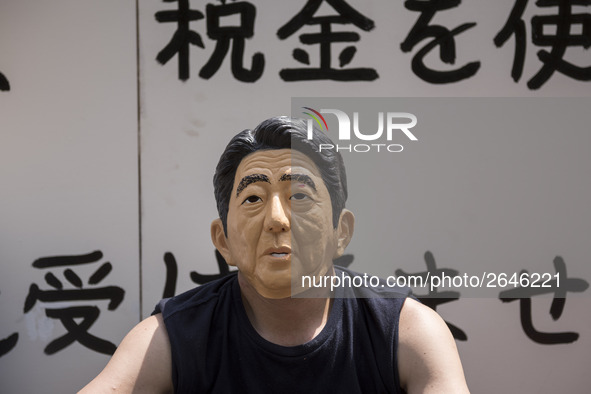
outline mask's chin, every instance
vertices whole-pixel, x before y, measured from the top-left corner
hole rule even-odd
[[[287,277],[272,279],[267,278],[266,282],[259,281],[255,281],[251,286],[259,295],[265,298],[272,299],[278,299],[289,298],[291,295],[291,276]]]
[[[331,277],[334,273],[334,268],[331,263],[329,266],[324,265],[315,272],[314,273],[300,274],[293,274],[292,276],[291,297],[298,298],[317,298],[330,296],[331,284]]]

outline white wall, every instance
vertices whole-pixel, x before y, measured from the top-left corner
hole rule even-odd
[[[380,75],[375,81],[283,81],[280,69],[302,67],[291,55],[295,47],[307,50],[312,68],[318,65],[318,45],[302,46],[298,36],[319,31],[317,26],[306,26],[286,39],[277,38],[278,31],[306,2],[250,1],[256,9],[254,36],[245,42],[244,65],[250,69],[253,53],[262,52],[266,62],[261,77],[253,83],[239,81],[230,73],[232,44],[219,70],[209,80],[198,76],[217,44],[206,33],[206,17],[188,24],[202,38],[205,48],[189,46],[190,79],[179,81],[177,55],[162,66],[155,57],[171,40],[178,24],[157,22],[156,12],[178,9],[178,2],[132,1],[7,0],[0,3],[0,72],[11,82],[9,91],[0,91],[0,222],[0,312],[0,341],[18,333],[17,345],[0,357],[0,392],[73,392],[97,374],[109,357],[76,342],[50,356],[43,352],[48,344],[67,333],[60,319],[46,317],[47,310],[97,305],[101,315],[87,332],[116,345],[141,317],[146,317],[163,294],[166,273],[163,255],[172,252],[178,264],[177,293],[195,286],[190,273],[215,274],[219,272],[209,237],[209,224],[216,215],[211,179],[220,153],[231,136],[271,116],[292,113],[292,97],[414,97],[412,110],[421,111],[419,141],[400,155],[371,163],[382,168],[380,176],[368,176],[361,157],[345,154],[351,181],[350,207],[357,213],[358,229],[349,251],[357,258],[350,268],[360,271],[425,271],[424,253],[431,250],[439,267],[468,271],[554,271],[552,260],[558,255],[565,259],[569,277],[591,280],[588,268],[590,219],[587,206],[591,193],[585,174],[589,169],[589,84],[556,72],[537,90],[528,89],[527,82],[542,66],[536,54],[542,48],[531,43],[531,17],[556,12],[556,6],[543,9],[530,2],[525,13],[527,54],[522,79],[516,83],[511,79],[514,37],[499,49],[492,42],[510,14],[513,1],[465,1],[456,8],[436,13],[431,23],[451,29],[472,21],[477,25],[456,36],[456,64],[442,64],[437,48],[424,59],[433,69],[450,70],[479,60],[479,71],[470,79],[448,84],[430,84],[411,72],[412,57],[432,39],[419,42],[408,54],[399,48],[420,15],[397,2],[351,0],[347,3],[375,22],[375,28],[367,33],[350,24],[333,30],[359,33],[359,42],[333,44],[332,66],[338,70],[338,53],[347,45],[358,50],[346,68],[371,67]],[[467,296],[437,308],[444,318],[466,332],[468,341],[457,341],[472,392],[584,392],[591,382],[586,371],[591,333],[589,292],[568,295],[562,315],[555,321],[549,316],[551,297],[532,299],[535,328],[547,332],[577,331],[580,339],[570,344],[543,345],[528,339],[520,323],[518,302],[501,303],[496,295]],[[78,289],[63,276],[68,267],[83,280],[82,290],[113,286],[126,292],[120,305],[109,311],[107,299],[42,301],[23,311],[31,283],[63,297],[44,277],[51,271],[69,292]],[[103,258],[85,265],[35,268],[33,262],[44,257],[82,255],[99,250]],[[383,180],[400,187],[384,189],[397,197],[384,214],[369,206],[367,188],[384,188]],[[366,266],[360,262],[368,249],[378,250],[381,245],[391,245],[391,265]],[[569,46],[564,59],[581,67],[590,67],[589,50]],[[99,284],[88,284],[88,277],[107,261],[113,269]],[[206,13],[206,1],[191,0],[190,8]],[[503,123],[510,114],[525,126],[511,128]],[[376,232],[372,214],[388,218]],[[496,116],[486,109],[488,105],[507,111]],[[471,113],[470,122],[460,122],[462,111]],[[438,129],[440,116],[453,124]],[[575,12],[589,14],[590,7],[576,7]],[[327,3],[319,12],[335,13]],[[224,24],[240,23],[232,16]],[[121,290],[109,289],[107,297]]]

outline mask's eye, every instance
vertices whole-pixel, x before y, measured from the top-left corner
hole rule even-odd
[[[299,201],[307,199],[309,199],[309,197],[307,194],[303,193],[294,193],[296,194],[292,195],[290,199],[293,200]]]
[[[250,204],[255,203],[261,201],[261,198],[255,195],[251,195],[244,200],[242,204]]]

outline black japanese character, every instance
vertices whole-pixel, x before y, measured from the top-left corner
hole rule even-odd
[[[320,25],[320,33],[301,34],[299,38],[301,43],[305,45],[320,44],[320,66],[315,68],[309,67],[302,68],[284,69],[280,70],[280,77],[285,81],[318,80],[356,81],[360,80],[371,81],[378,78],[377,72],[371,68],[361,68],[337,69],[332,67],[332,45],[339,42],[350,43],[359,41],[360,35],[355,32],[332,32],[332,24],[352,24],[364,31],[371,31],[374,27],[374,22],[361,14],[343,0],[326,0],[337,13],[336,15],[320,16],[315,16],[316,12],[322,4],[324,0],[308,0],[299,13],[278,30],[277,34],[280,39],[285,39],[293,34],[305,25]],[[352,60],[356,52],[356,47],[348,46],[340,52],[338,59],[341,68],[349,64]],[[293,51],[293,58],[302,64],[310,65],[309,55],[305,50],[298,48]]]
[[[346,254],[334,259],[333,263],[338,266],[344,267],[346,268],[350,266],[354,260],[354,255],[350,254]]]
[[[444,275],[452,278],[458,276],[459,272],[457,270],[446,268],[437,268],[433,254],[428,250],[424,255],[425,262],[427,267],[427,271],[409,274],[402,270],[398,269],[395,271],[395,275],[408,278],[412,276],[417,277],[421,277],[423,281],[427,281],[430,276],[442,276]],[[455,291],[447,291],[439,292],[437,287],[430,287],[427,295],[416,295],[417,298],[424,304],[435,310],[436,310],[439,305],[460,299],[460,293]],[[456,326],[446,321],[446,323],[452,334],[455,339],[463,341],[466,341],[468,338],[465,332]]]
[[[0,357],[1,357],[11,351],[16,345],[19,337],[18,333],[14,333],[4,339],[0,339]]]
[[[18,333],[13,333],[9,337],[0,340],[0,357],[4,356],[6,354],[12,350],[16,345],[18,341],[18,337],[19,337]]]
[[[551,53],[541,49],[537,54],[539,59],[544,65],[528,82],[528,88],[533,89],[538,89],[557,71],[574,79],[584,81],[591,81],[591,66],[585,67],[576,66],[563,59],[567,47],[582,46],[587,50],[591,45],[591,14],[573,14],[571,9],[572,5],[591,5],[591,0],[539,0],[535,3],[541,7],[547,7],[558,6],[558,15],[533,16],[532,21],[532,28],[533,44],[540,46],[552,46]],[[547,25],[556,26],[556,35],[544,34],[543,29]],[[582,24],[582,34],[576,35],[571,33],[571,26]]]
[[[537,55],[543,66],[526,84],[532,90],[538,89],[549,80],[553,73],[557,71],[576,80],[585,81],[591,81],[591,66],[583,67],[577,66],[563,59],[568,47],[583,47],[587,50],[591,45],[591,14],[574,14],[571,8],[575,5],[591,5],[591,0],[537,0],[536,5],[540,7],[558,7],[557,15],[537,15],[532,17],[531,22],[533,45],[551,47],[551,51],[539,50]],[[494,40],[496,46],[501,47],[513,33],[516,39],[514,59],[511,74],[515,82],[519,80],[523,71],[526,50],[525,23],[522,18],[523,13],[527,5],[527,0],[517,0],[505,25],[497,35]],[[544,33],[544,27],[555,26],[555,33],[551,34]],[[573,34],[573,26],[581,25],[581,34]]]
[[[123,299],[125,291],[119,287],[111,286],[96,288],[85,288],[82,280],[71,268],[67,268],[62,272],[65,278],[75,289],[65,289],[62,281],[51,272],[46,273],[45,278],[46,283],[51,286],[53,290],[41,290],[37,284],[31,284],[24,306],[25,313],[31,310],[37,301],[46,302],[109,300],[108,309],[113,310],[117,308]],[[46,354],[51,355],[61,350],[76,341],[91,349],[104,354],[113,354],[116,348],[112,343],[92,335],[88,331],[98,318],[100,312],[97,306],[83,306],[81,307],[59,308],[46,308],[46,316],[60,320],[68,332],[63,336],[52,341],[44,350]],[[102,252],[97,251],[84,255],[75,255],[40,258],[34,262],[33,267],[40,269],[46,269],[59,267],[76,266],[98,262],[103,256]],[[91,286],[99,283],[109,274],[112,269],[111,263],[105,262],[90,276],[87,282]],[[74,319],[82,318],[80,324]]]
[[[558,279],[553,280],[548,283],[549,287],[542,287],[539,283],[537,287],[520,287],[500,292],[499,297],[502,302],[511,302],[516,300],[520,300],[520,315],[522,327],[526,335],[533,341],[542,344],[551,344],[570,343],[578,340],[579,334],[575,332],[541,332],[536,329],[532,320],[532,298],[530,297],[550,293],[554,293],[554,297],[550,309],[550,314],[554,321],[561,317],[565,304],[567,292],[583,292],[588,288],[589,284],[583,279],[567,277],[566,266],[562,258],[558,255],[554,260],[554,265]],[[527,275],[527,271],[522,270],[520,276]]]
[[[440,60],[446,64],[455,64],[456,54],[455,36],[475,26],[477,23],[465,23],[451,30],[442,26],[429,24],[437,11],[445,10],[457,7],[462,0],[408,0],[403,4],[407,10],[420,12],[421,14],[401,46],[402,52],[410,52],[418,43],[427,38],[434,38],[415,54],[411,63],[411,68],[416,75],[427,82],[435,84],[454,83],[472,77],[480,67],[480,61],[471,62],[457,69],[446,71],[434,70],[425,65],[424,60],[425,56],[438,45]]]
[[[175,258],[173,254],[169,252],[165,252],[164,259],[166,270],[166,274],[165,285],[162,298],[169,298],[174,296],[176,291],[176,287],[178,275],[178,266]]]
[[[190,272],[190,277],[193,282],[200,285],[222,278],[231,273],[228,265],[223,257],[220,252],[216,248],[215,253],[216,259],[219,271],[219,274],[201,274],[195,271]]]
[[[178,75],[180,80],[185,81],[190,78],[189,57],[189,45],[192,44],[204,49],[204,45],[201,36],[197,33],[189,29],[189,22],[196,21],[204,18],[203,12],[189,9],[189,0],[162,0],[165,2],[171,2],[178,1],[178,10],[174,11],[170,10],[156,12],[155,17],[158,22],[177,22],[178,26],[171,40],[158,54],[156,58],[158,62],[164,65],[176,54],[178,54]]]
[[[88,331],[98,318],[100,313],[99,307],[93,306],[83,306],[81,307],[74,307],[55,309],[46,308],[46,315],[50,318],[59,319],[67,330],[66,334],[54,340],[46,347],[44,351],[47,355],[51,355],[63,349],[76,341],[80,343],[88,348],[97,352],[111,355],[115,352],[116,346],[110,342],[92,335]],[[80,323],[75,321],[76,318],[83,318]]]
[[[230,4],[226,4],[226,0],[222,0],[222,5],[207,4],[206,8],[207,22],[207,34],[209,38],[217,41],[215,49],[209,60],[201,69],[199,74],[203,79],[208,79],[214,75],[220,67],[224,58],[229,50],[230,44],[232,44],[231,67],[232,73],[236,79],[245,82],[253,82],[259,79],[263,72],[265,62],[263,54],[256,52],[252,58],[252,65],[250,70],[244,68],[243,63],[245,44],[245,38],[251,38],[254,34],[254,25],[256,14],[256,8],[251,4],[247,2],[237,2]],[[240,26],[222,26],[220,22],[222,18],[232,15],[240,15]]]
[[[164,259],[166,270],[166,279],[163,294],[163,298],[173,297],[176,292],[176,286],[178,274],[178,266],[175,256],[170,252],[165,252]],[[201,274],[191,270],[190,274],[191,280],[195,283],[201,285],[223,277],[231,273],[230,269],[225,260],[219,252],[220,251],[215,250],[215,254],[220,274]]]
[[[4,75],[5,74],[0,73],[0,91],[9,91],[10,89],[10,84],[8,80]]]
[[[526,28],[525,23],[521,18],[524,11],[527,5],[528,0],[516,0],[516,2],[505,25],[494,38],[494,42],[497,47],[501,47],[514,33],[515,37],[515,47],[513,64],[511,74],[512,77],[515,82],[519,81],[522,75],[525,60],[526,50]]]

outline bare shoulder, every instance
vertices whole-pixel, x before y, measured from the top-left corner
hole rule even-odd
[[[399,326],[398,367],[401,384],[408,394],[421,393],[469,393],[467,387],[461,363],[454,339],[446,324],[440,316],[430,308],[410,298],[405,301],[401,312]]]
[[[172,392],[170,344],[164,323],[160,314],[159,314],[145,319],[133,328],[125,337],[107,365],[98,376],[79,392],[82,393],[100,393],[105,392],[114,393],[167,393]]]

